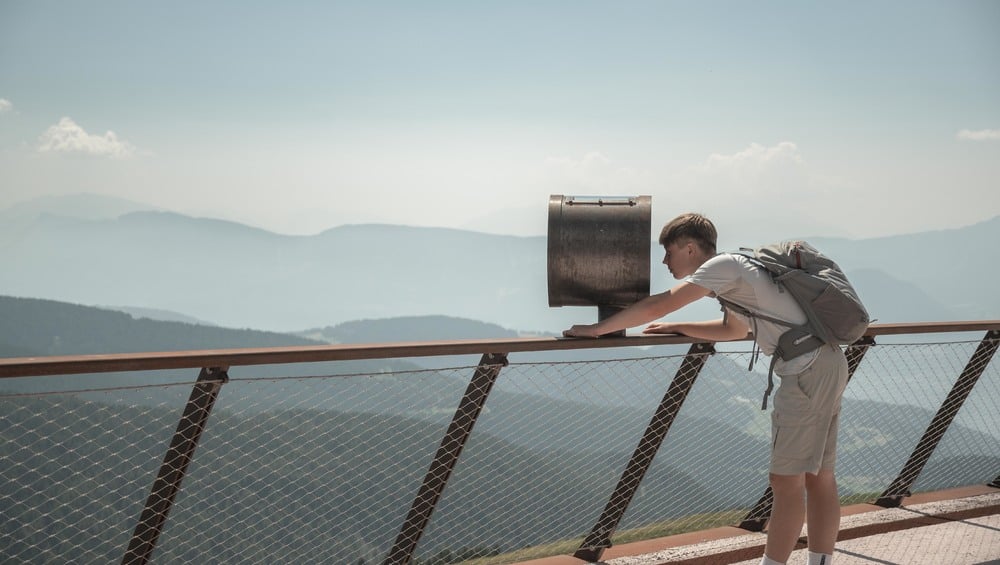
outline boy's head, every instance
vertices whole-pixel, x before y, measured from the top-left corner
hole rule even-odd
[[[713,223],[703,215],[695,213],[686,213],[675,218],[663,227],[658,242],[666,248],[673,244],[682,244],[690,242],[698,246],[703,253],[709,257],[716,255],[717,232]]]

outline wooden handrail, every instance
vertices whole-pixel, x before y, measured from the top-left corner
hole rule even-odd
[[[320,362],[369,359],[419,357],[453,355],[552,351],[697,343],[701,341],[685,336],[671,335],[642,335],[588,339],[548,337],[463,340],[374,344],[329,345],[157,352],[11,358],[0,358],[0,378],[175,369]],[[941,333],[1000,330],[1000,320],[919,323],[875,324],[868,329],[866,336]]]

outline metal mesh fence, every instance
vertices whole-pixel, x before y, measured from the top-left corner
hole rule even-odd
[[[153,563],[223,562],[228,563],[315,562],[360,564],[382,563],[390,552],[476,367],[467,364],[440,369],[385,362],[366,371],[327,365],[260,373],[260,369],[230,370],[153,555]],[[524,355],[503,368],[416,549],[415,563],[512,562],[543,555],[573,553],[595,524],[685,356],[655,348],[608,359],[569,361]],[[191,388],[192,382],[81,391],[59,384],[60,390],[0,393],[0,510],[4,517],[0,561],[30,563],[120,562]],[[758,409],[766,378],[759,368],[748,374],[749,351],[727,351],[710,355],[613,537],[614,543],[738,523],[767,487],[769,414]],[[871,348],[848,387],[842,412],[838,475],[844,501],[874,500],[898,475],[979,342],[882,345]],[[995,360],[987,368],[914,486],[915,492],[990,482],[1000,471],[1000,371]]]
[[[1000,419],[995,408],[1000,395],[997,360],[985,368],[968,400],[960,405],[945,402],[978,344],[974,342],[879,346],[871,349],[846,390],[842,421],[852,423],[843,429],[839,442],[843,455],[838,461],[838,477],[842,490],[850,494],[865,495],[882,491],[890,484],[911,456],[930,458],[913,488],[915,492],[988,482],[998,473],[997,457],[1000,444]],[[941,424],[931,426],[939,409],[959,410],[944,439],[933,453],[917,450],[923,435],[946,433]]]
[[[0,563],[107,563],[121,560],[191,387],[166,386],[151,388],[116,389],[83,393],[35,393],[0,396],[0,516]]]

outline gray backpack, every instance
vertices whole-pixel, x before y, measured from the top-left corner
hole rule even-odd
[[[769,273],[773,281],[792,296],[806,314],[807,322],[801,326],[758,313],[723,298],[718,299],[723,305],[755,321],[761,319],[789,327],[780,337],[771,362],[768,387],[762,407],[766,409],[767,399],[773,389],[773,368],[777,358],[789,360],[827,344],[833,347],[850,344],[863,336],[870,322],[869,314],[844,273],[835,262],[804,241],[787,241],[752,249],[740,249],[751,262]],[[751,357],[751,369],[756,354]]]

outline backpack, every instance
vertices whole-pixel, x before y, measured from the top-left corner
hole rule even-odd
[[[742,254],[750,259],[753,264],[769,273],[773,281],[790,294],[805,313],[808,321],[801,326],[757,313],[723,298],[718,299],[723,305],[749,318],[756,326],[756,319],[762,319],[789,327],[780,337],[772,359],[768,377],[769,381],[762,409],[766,409],[767,399],[773,389],[773,368],[778,357],[786,361],[818,348],[825,344],[835,347],[851,344],[864,335],[870,322],[869,314],[844,273],[835,262],[804,241],[786,241],[753,249],[741,249]],[[751,358],[750,367],[752,368],[756,353]]]

